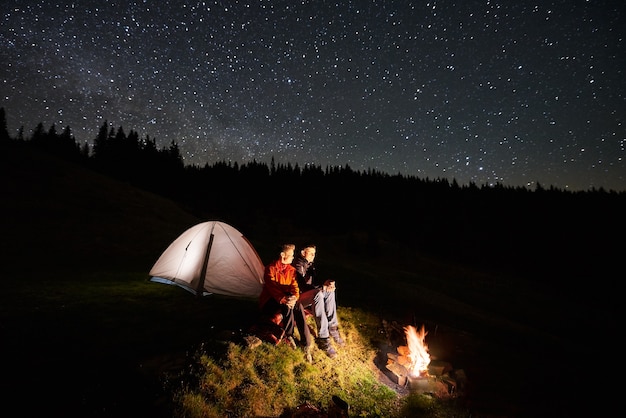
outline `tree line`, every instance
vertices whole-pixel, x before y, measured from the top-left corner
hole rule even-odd
[[[22,128],[14,138],[8,132],[4,108],[0,112],[0,142],[7,153],[17,146],[33,148],[177,201],[201,218],[223,220],[257,234],[287,232],[291,229],[315,231],[316,234],[347,237],[347,248],[358,255],[376,257],[391,249],[404,259],[415,250],[449,258],[451,261],[493,266],[514,266],[518,271],[536,273],[541,277],[549,275],[589,275],[620,254],[614,243],[623,236],[626,193],[601,189],[574,192],[538,185],[533,189],[500,185],[459,185],[455,180],[422,178],[373,170],[361,171],[346,166],[329,166],[268,163],[254,161],[245,163],[222,161],[201,166],[185,165],[176,141],[161,150],[150,136],[141,139],[134,129],[126,133],[122,127],[115,128],[105,121],[94,138],[93,145],[77,143],[69,126],[59,132],[54,124],[46,130],[40,122],[29,137],[25,137]]]

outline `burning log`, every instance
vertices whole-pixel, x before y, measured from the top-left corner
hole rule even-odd
[[[402,387],[406,386],[407,382],[408,374],[408,370],[403,366],[392,360],[386,364],[386,368],[391,371],[393,376],[397,378],[395,383]]]
[[[452,365],[448,362],[440,360],[432,360],[428,366],[428,374],[432,376],[444,376],[453,370]]]

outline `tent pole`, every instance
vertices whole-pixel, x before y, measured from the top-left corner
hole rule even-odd
[[[206,253],[205,255],[199,282],[196,291],[196,295],[199,299],[203,294],[203,288],[207,270],[208,266],[209,257],[211,250],[214,237],[214,233],[211,233],[208,245],[207,246]]]

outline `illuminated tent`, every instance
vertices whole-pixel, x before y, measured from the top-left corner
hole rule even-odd
[[[150,271],[151,281],[179,286],[196,295],[218,294],[241,297],[258,297],[262,291],[264,266],[258,254],[250,242],[235,228],[225,223],[217,221],[208,221],[196,225],[183,232],[162,254]]]

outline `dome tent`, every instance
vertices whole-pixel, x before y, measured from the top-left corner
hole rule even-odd
[[[167,247],[150,271],[151,281],[179,286],[198,296],[202,295],[217,294],[232,296],[256,298],[260,295],[263,284],[264,266],[258,254],[250,242],[235,228],[223,222],[217,221],[208,221],[196,225],[186,230]]]

